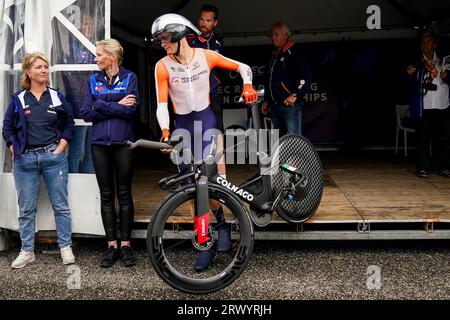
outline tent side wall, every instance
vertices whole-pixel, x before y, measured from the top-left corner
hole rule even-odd
[[[74,55],[70,49],[71,44],[75,43],[95,54],[95,41],[110,37],[110,0],[102,0],[93,2],[88,0],[63,0],[59,1],[35,0],[0,0],[0,40],[1,44],[0,53],[0,122],[3,123],[4,114],[9,102],[11,93],[19,90],[19,79],[22,58],[25,52],[40,51],[50,58],[51,86],[59,88],[65,94],[65,89],[60,76],[64,72],[78,72],[83,71],[89,73],[98,69],[95,63],[83,64],[77,63],[70,54]],[[68,183],[69,203],[72,213],[72,228],[74,233],[84,233],[98,235],[104,235],[100,212],[99,191],[94,174],[70,174]],[[0,250],[6,250],[8,245],[7,233],[4,229],[19,231],[17,198],[9,154],[3,139],[0,139],[0,191]],[[40,185],[38,211],[36,222],[36,231],[43,230],[55,230],[53,211],[43,184]],[[90,15],[94,21],[94,37],[89,39],[80,31],[82,19],[86,15]],[[91,124],[78,123],[85,126]]]

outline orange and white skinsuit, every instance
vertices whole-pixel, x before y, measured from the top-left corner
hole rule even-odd
[[[170,134],[170,120],[168,106],[169,95],[173,105],[175,115],[187,115],[193,112],[201,112],[210,106],[210,73],[212,69],[217,68],[231,70],[240,73],[243,80],[243,92],[255,92],[252,86],[252,72],[250,67],[245,64],[225,57],[214,51],[198,48],[193,48],[194,54],[192,61],[186,65],[179,63],[171,54],[158,61],[155,70],[155,74],[157,93],[157,116],[158,122],[163,133],[163,138],[167,138]]]

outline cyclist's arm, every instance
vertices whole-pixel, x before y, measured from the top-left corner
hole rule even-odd
[[[157,109],[156,114],[158,122],[163,134],[163,138],[167,138],[170,134],[170,118],[168,108],[169,85],[168,83],[169,79],[169,75],[165,65],[162,61],[159,61],[156,66],[155,71],[156,94],[157,96]]]
[[[243,85],[241,98],[248,104],[252,104],[256,102],[258,98],[258,94],[254,89],[252,85],[252,71],[250,67],[245,64],[225,57],[220,54],[210,50],[205,50],[206,59],[208,63],[210,70],[217,67],[223,69],[231,70],[240,73],[243,80]]]
[[[243,80],[243,84],[252,84],[252,71],[250,67],[246,64],[227,58],[220,54],[214,51],[210,50],[205,50],[206,58],[210,69],[219,68],[234,71],[240,73]]]

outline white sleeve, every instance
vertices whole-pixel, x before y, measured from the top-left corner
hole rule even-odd
[[[168,109],[168,92],[167,73],[166,75],[167,70],[161,60],[155,65],[155,83],[156,91],[157,107],[156,114],[158,122],[160,126],[161,130],[170,128],[170,117]]]
[[[239,67],[237,71],[238,72],[239,72],[243,80],[243,84],[252,84],[252,76],[253,76],[251,68],[246,64],[238,62],[239,63]]]
[[[168,104],[166,103],[158,103],[156,113],[157,118],[159,125],[161,129],[169,129],[170,127],[170,118],[168,108]]]

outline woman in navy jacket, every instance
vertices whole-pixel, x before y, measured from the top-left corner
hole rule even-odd
[[[4,117],[2,133],[7,145],[10,150],[13,163],[13,173],[18,198],[19,212],[19,223],[21,243],[21,252],[11,265],[12,268],[21,268],[34,261],[35,227],[40,179],[43,178],[54,212],[59,246],[61,250],[61,256],[64,264],[74,263],[75,259],[71,247],[71,214],[68,204],[68,162],[64,151],[72,137],[74,122],[70,106],[60,92],[48,87],[49,81],[49,66],[48,59],[40,52],[24,54],[22,65],[21,90],[12,96]]]
[[[91,75],[88,79],[80,112],[82,117],[85,121],[93,123],[91,140],[93,161],[97,180],[100,190],[102,219],[108,243],[108,249],[100,264],[101,267],[111,267],[119,258],[124,265],[128,267],[136,264],[136,258],[130,246],[130,239],[134,217],[134,209],[131,189],[133,172],[133,154],[124,143],[125,140],[134,140],[133,125],[133,118],[139,102],[138,84],[136,75],[122,67],[123,48],[116,39],[108,39],[97,42],[95,61],[102,72]],[[121,237],[120,250],[119,248],[116,235],[117,231],[116,223],[117,219],[115,209],[115,191],[118,199]]]

